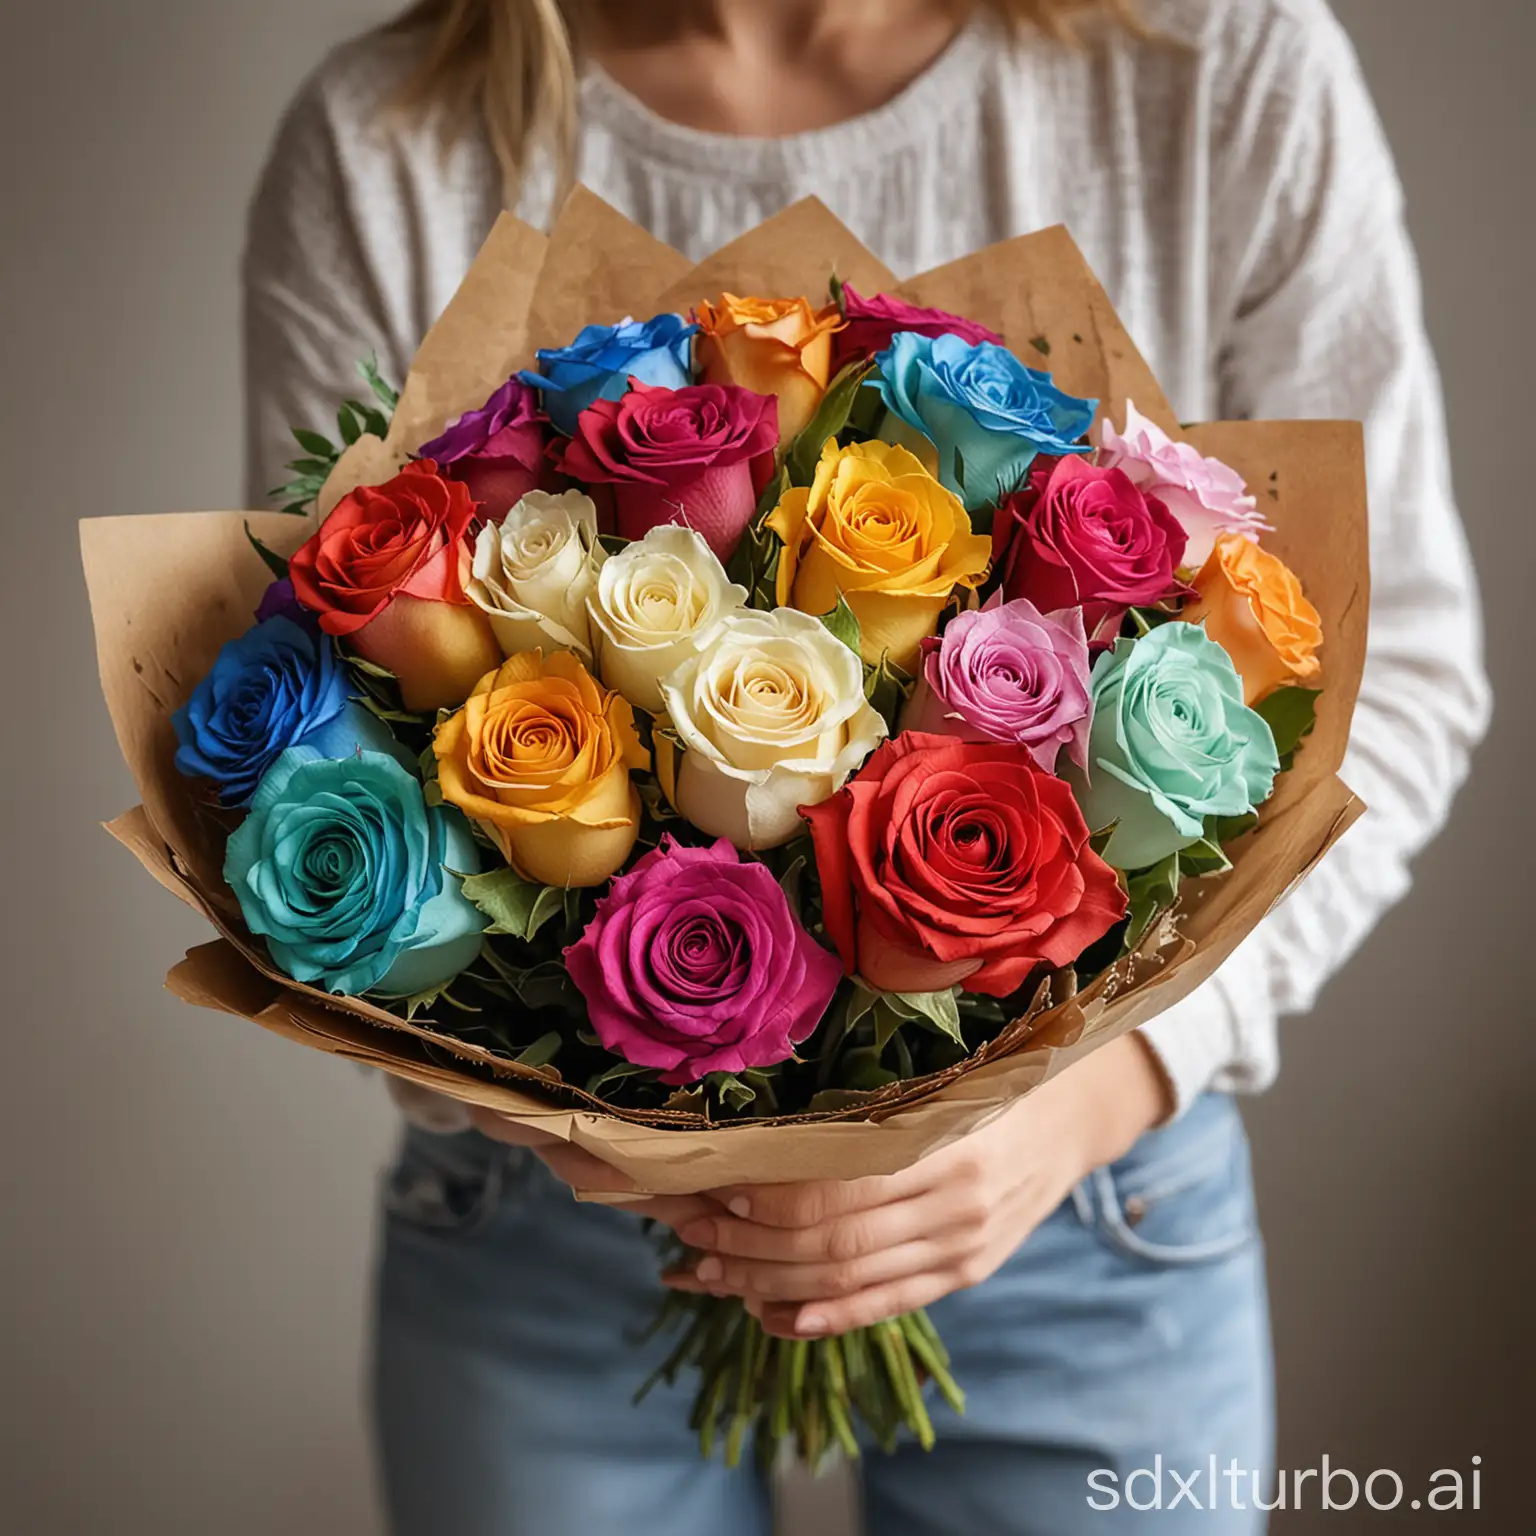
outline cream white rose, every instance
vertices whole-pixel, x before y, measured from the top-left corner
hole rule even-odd
[[[596,509],[591,499],[576,490],[555,494],[537,490],[526,493],[508,512],[502,522],[481,528],[474,550],[471,577],[464,587],[472,602],[486,613],[506,658],[531,650],[572,650],[590,664],[592,647],[586,604],[605,556],[598,541]]]
[[[658,714],[662,707],[660,683],[707,642],[722,618],[742,608],[748,593],[730,581],[721,563],[698,533],[680,526],[662,524],[605,561],[587,601],[597,668],[603,682],[634,706]]]
[[[656,769],[664,792],[678,813],[700,830],[751,851],[783,845],[805,829],[797,808],[820,803],[836,793],[888,733],[884,720],[866,701],[861,659],[812,616],[782,608],[769,613],[742,611],[720,624],[705,651],[688,661],[661,686],[671,729],[656,732]]]

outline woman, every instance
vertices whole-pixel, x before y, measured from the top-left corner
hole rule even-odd
[[[942,1417],[939,1449],[870,1457],[864,1469],[868,1527],[884,1536],[972,1532],[1067,1536],[1138,1519],[1162,1473],[1160,1531],[1260,1531],[1271,1440],[1267,1313],[1245,1142],[1231,1093],[1262,1090],[1276,1075],[1275,1017],[1302,1010],[1408,882],[1407,861],[1441,823],[1486,715],[1475,588],[1449,486],[1441,408],[1393,166],[1349,46],[1322,0],[1144,0],[1138,10],[1042,0],[678,0],[562,6],[555,0],[428,0],[392,27],[338,51],[310,81],[286,119],[253,209],[247,279],[253,493],[279,481],[288,423],[321,423],[369,353],[398,379],[504,203],[541,224],[573,176],[695,259],[805,194],[819,195],[897,273],[919,271],[1033,227],[1068,223],[1183,418],[1341,416],[1367,422],[1373,515],[1372,644],[1346,776],[1372,809],[1322,868],[1199,993],[1134,1036],[1095,1054],[989,1128],[896,1178],[729,1192],[650,1206],[704,1255],[670,1284],[742,1295],[774,1332],[811,1337],[931,1303],[971,1399],[966,1418]],[[449,1106],[417,1100],[403,1158],[389,1181],[377,1335],[377,1410],[390,1510],[400,1536],[522,1536],[523,1532],[748,1533],[766,1530],[765,1495],[755,1476],[701,1463],[686,1423],[686,1387],[631,1408],[630,1393],[654,1357],[630,1346],[660,1297],[652,1249],[634,1213],[572,1203],[559,1179],[605,1182],[576,1152],[508,1146],[494,1118],[467,1130]],[[1205,1485],[1209,1459],[1238,1473]],[[1198,1495],[1171,1480],[1202,1471]]]

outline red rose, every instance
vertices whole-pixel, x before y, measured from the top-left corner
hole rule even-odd
[[[346,637],[359,655],[397,674],[407,708],[424,711],[461,704],[482,676],[500,665],[501,655],[487,619],[466,597],[462,581],[471,555],[466,539],[476,508],[467,487],[440,477],[432,460],[420,460],[380,487],[361,487],[340,501],[312,537],[293,555],[288,572],[299,602],[314,613],[325,633]]]
[[[1174,575],[1183,558],[1187,541],[1184,529],[1157,497],[1144,494],[1121,469],[1098,469],[1079,456],[1038,460],[1027,482],[998,509],[993,532],[993,552],[1006,600],[1027,598],[1043,613],[1081,605],[1089,639],[1113,633],[1129,607],[1154,604],[1171,596],[1189,593]]]
[[[565,445],[559,467],[584,485],[611,484],[618,534],[633,541],[660,524],[682,524],[699,532],[722,562],[729,560],[754,513],[758,497],[770,477],[778,436],[777,400],[737,386],[704,384],[672,390],[631,379],[629,392],[616,401],[599,399],[580,413],[573,438]]]
[[[843,296],[846,325],[833,336],[833,373],[855,360],[862,361],[885,349],[896,332],[913,332],[930,338],[952,333],[971,345],[983,341],[1003,345],[1002,337],[977,322],[936,309],[920,308],[888,294],[878,294],[866,299],[850,284],[843,284]]]
[[[1127,901],[1114,873],[1089,847],[1089,831],[1066,783],[1039,770],[1026,748],[907,732],[881,746],[842,792],[802,813],[810,824],[822,889],[825,925],[849,973],[884,991],[935,991],[960,983],[969,991],[1005,997],[1023,985],[1038,967],[1068,965],[1124,916]]]

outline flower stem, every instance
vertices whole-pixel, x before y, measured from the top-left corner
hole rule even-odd
[[[787,1443],[799,1460],[814,1468],[832,1454],[857,1459],[862,1436],[891,1451],[904,1431],[926,1449],[934,1445],[937,1434],[924,1399],[923,1382],[929,1380],[951,1410],[962,1413],[965,1400],[949,1369],[949,1357],[930,1320],[920,1311],[836,1338],[785,1340],[767,1335],[736,1299],[698,1295],[669,1305],[666,1324],[683,1329],[681,1338],[638,1395],[662,1381],[673,1384],[686,1369],[698,1372],[698,1387],[689,1419],[707,1458],[721,1445],[727,1465],[739,1465],[750,1434],[759,1464],[771,1467]]]

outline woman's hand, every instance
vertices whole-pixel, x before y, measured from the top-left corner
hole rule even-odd
[[[1094,1052],[983,1129],[893,1176],[713,1191],[695,1215],[679,1209],[664,1218],[699,1255],[689,1267],[664,1277],[676,1289],[739,1296],[769,1332],[790,1338],[838,1334],[922,1307],[990,1277],[1089,1171],[1117,1158],[1172,1110],[1167,1084],[1148,1047],[1134,1034]]]

